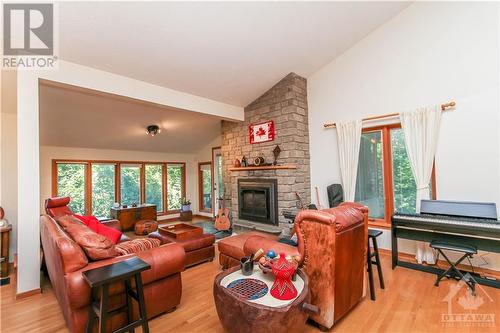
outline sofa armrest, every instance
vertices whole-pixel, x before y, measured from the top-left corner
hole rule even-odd
[[[111,220],[104,220],[99,222],[102,223],[102,224],[117,230],[120,231],[122,231],[121,225],[119,220],[113,219],[109,219]]]
[[[151,269],[142,272],[141,274],[144,286],[150,283],[180,272],[184,270],[185,254],[183,247],[174,243],[170,243],[162,246],[138,253],[106,259],[89,263],[87,266],[77,271],[65,274],[64,280],[65,281],[69,307],[75,309],[80,308],[89,304],[90,300],[90,288],[83,277],[83,272],[92,269],[109,265],[118,262],[126,260],[135,256],[140,258],[151,265]],[[123,283],[116,283],[111,286],[109,291],[110,295],[114,295],[123,292]]]

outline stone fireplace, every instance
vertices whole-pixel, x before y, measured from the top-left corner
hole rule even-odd
[[[235,229],[254,229],[276,233],[289,233],[292,226],[282,215],[282,210],[296,210],[299,205],[299,196],[304,204],[310,203],[310,167],[308,121],[307,90],[307,83],[305,79],[291,72],[261,96],[245,108],[245,118],[243,122],[222,121],[222,139],[223,179],[225,190],[226,205],[230,208],[232,224]],[[278,144],[282,152],[277,161],[278,165],[294,166],[289,169],[259,170],[248,170],[230,171],[235,159],[241,160],[242,156],[246,157],[248,161],[253,161],[257,157],[264,157],[265,162],[274,162],[272,151]],[[275,137],[273,141],[255,144],[249,144],[249,125],[270,120],[274,121]],[[246,186],[253,182],[254,187],[241,192],[242,184]],[[265,183],[273,183],[275,188],[262,189]]]

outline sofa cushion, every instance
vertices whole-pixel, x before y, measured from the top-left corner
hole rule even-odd
[[[116,251],[121,255],[124,255],[137,253],[158,247],[161,245],[161,241],[159,239],[151,238],[137,238],[139,239],[134,239],[130,241],[120,243],[115,246]]]
[[[112,242],[104,236],[97,234],[72,215],[66,215],[55,218],[56,220],[70,236],[74,241],[80,245],[91,260],[100,260],[117,256],[118,254]]]

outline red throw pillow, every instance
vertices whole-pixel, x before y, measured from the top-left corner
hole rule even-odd
[[[83,216],[76,214],[72,214],[77,218],[82,221],[85,225],[95,232],[106,237],[114,243],[112,244],[117,244],[121,238],[122,232],[113,228],[107,226],[102,224],[95,216]]]
[[[117,244],[121,238],[122,234],[122,232],[111,227],[105,225],[101,223],[98,223],[97,228],[97,233],[106,237],[111,240],[113,244]]]

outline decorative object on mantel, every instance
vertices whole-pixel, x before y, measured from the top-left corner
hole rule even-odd
[[[235,159],[233,163],[233,167],[241,167],[241,164],[239,160],[237,159]]]
[[[260,166],[232,167],[229,168],[229,171],[245,171],[264,170],[268,170],[289,169],[297,169],[297,166],[294,164],[286,164],[284,165],[264,165]]]
[[[254,164],[255,166],[264,165],[265,160],[264,157],[258,156],[260,157],[256,157],[254,160]]]
[[[277,165],[277,160],[281,152],[281,147],[280,149],[279,145],[275,145],[277,146],[273,149],[273,153],[274,159],[273,165]]]
[[[243,156],[241,160],[241,167],[247,167],[248,165],[247,160],[245,156]]]
[[[273,141],[275,136],[274,122],[271,120],[263,123],[253,124],[249,125],[249,131],[250,143],[252,144],[264,142]]]

